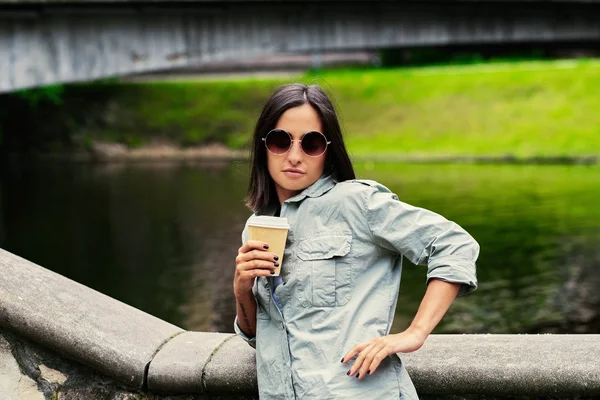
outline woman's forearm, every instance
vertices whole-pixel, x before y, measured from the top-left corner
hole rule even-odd
[[[410,326],[409,329],[417,332],[422,335],[424,340],[430,334],[440,321],[456,297],[460,288],[460,284],[447,282],[437,279],[432,279],[428,285],[424,296],[417,313]]]
[[[356,357],[348,373],[351,377],[358,372],[357,378],[361,379],[375,371],[378,367],[382,357],[396,353],[406,353],[415,351],[422,347],[427,337],[440,321],[459,292],[460,284],[450,283],[437,279],[432,279],[429,283],[424,297],[417,313],[410,327],[404,331],[399,333],[375,338],[356,345],[342,359],[343,364]]]
[[[251,291],[247,294],[236,296],[236,305],[238,326],[247,337],[252,338],[256,336],[256,302]]]

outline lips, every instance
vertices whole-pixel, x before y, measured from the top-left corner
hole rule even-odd
[[[306,174],[302,171],[297,169],[287,169],[282,172],[286,175],[285,176],[291,179],[298,179],[304,176]]]

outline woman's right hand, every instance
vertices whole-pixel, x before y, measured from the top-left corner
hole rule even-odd
[[[268,244],[260,241],[249,240],[240,247],[236,259],[236,269],[234,279],[234,293],[237,297],[246,295],[251,293],[255,278],[261,276],[270,276],[274,273],[274,269],[279,266],[278,256],[273,253],[268,251]]]

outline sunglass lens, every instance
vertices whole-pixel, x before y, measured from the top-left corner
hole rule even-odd
[[[281,130],[272,130],[267,136],[266,141],[266,145],[268,150],[276,154],[281,154],[287,152],[291,144],[291,140],[289,135],[285,131]]]
[[[305,153],[310,156],[318,156],[324,153],[326,149],[327,144],[326,139],[322,133],[316,132],[309,132],[303,136],[302,141],[302,148]]]

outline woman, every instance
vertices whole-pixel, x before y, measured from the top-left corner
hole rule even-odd
[[[236,261],[234,288],[237,304],[236,333],[256,349],[259,394],[261,399],[347,399],[353,398],[378,399],[418,399],[416,391],[397,353],[411,352],[419,349],[443,316],[456,296],[474,290],[477,284],[475,268],[479,247],[473,238],[459,226],[432,212],[403,203],[385,187],[374,181],[357,180],[343,141],[338,119],[331,101],[320,87],[291,84],[278,89],[267,102],[256,125],[252,154],[252,167],[247,203],[255,214],[286,217],[290,226],[281,277],[272,277],[272,270],[279,265],[277,257],[269,252],[268,243],[249,241],[246,226]],[[427,289],[419,309],[409,328],[399,334],[389,334],[397,302],[402,266],[402,254],[414,263],[427,265]]]

